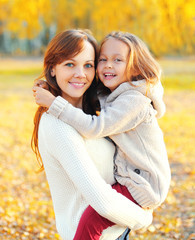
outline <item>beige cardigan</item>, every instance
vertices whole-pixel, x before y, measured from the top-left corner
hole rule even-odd
[[[103,105],[100,116],[93,116],[85,114],[82,110],[75,108],[64,99],[60,97],[56,98],[50,107],[48,112],[63,121],[74,127],[82,136],[89,138],[98,138],[108,136],[114,141],[117,146],[117,152],[115,158],[115,168],[114,172],[116,180],[127,187],[134,198],[142,207],[155,208],[161,204],[166,198],[170,184],[171,174],[162,132],[157,122],[156,115],[161,116],[164,114],[165,108],[162,98],[163,94],[163,89],[160,83],[147,92],[147,97],[143,94],[146,90],[145,80],[142,80],[135,83],[139,86],[135,87],[126,82],[122,84],[100,103]]]

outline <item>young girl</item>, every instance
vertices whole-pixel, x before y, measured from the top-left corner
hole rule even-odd
[[[115,158],[115,163],[114,174],[119,186],[130,194],[128,198],[135,202],[144,208],[153,209],[157,207],[165,200],[170,183],[170,169],[162,132],[158,125],[156,117],[160,117],[164,114],[165,108],[162,98],[163,94],[163,89],[160,82],[160,67],[151,55],[146,46],[139,38],[130,33],[114,32],[105,37],[101,45],[99,60],[97,70],[99,78],[106,88],[111,93],[108,95],[102,94],[106,91],[100,91],[99,95],[102,109],[99,116],[85,114],[80,110],[75,108],[65,100],[60,97],[56,98],[42,88],[36,103],[49,107],[49,113],[74,127],[82,135],[87,138],[98,138],[108,136],[113,140],[117,147]],[[108,223],[104,224],[106,220],[100,216],[89,206],[84,213],[81,219],[74,239],[86,239],[87,234],[91,236],[91,239],[99,239],[102,230],[110,226]]]

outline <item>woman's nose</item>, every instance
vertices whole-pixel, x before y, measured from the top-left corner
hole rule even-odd
[[[86,76],[83,68],[77,68],[75,74],[73,75],[77,78],[85,78]]]

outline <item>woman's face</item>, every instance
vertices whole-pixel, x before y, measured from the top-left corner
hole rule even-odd
[[[75,56],[69,59],[64,60],[61,64],[57,64],[52,70],[51,74],[52,76],[56,76],[56,80],[62,92],[61,91],[61,96],[64,98],[74,106],[77,107],[82,108],[82,103],[83,95],[85,92],[90,86],[94,78],[95,74],[95,69],[94,65],[95,59],[95,52],[93,47],[88,41],[84,41],[84,46],[82,51]]]

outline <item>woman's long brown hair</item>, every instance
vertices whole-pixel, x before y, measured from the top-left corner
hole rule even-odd
[[[51,76],[51,71],[54,66],[63,62],[64,60],[75,56],[82,51],[84,41],[88,41],[93,46],[95,53],[95,70],[97,65],[98,51],[98,46],[96,41],[93,37],[88,30],[78,30],[72,29],[74,30],[67,30],[60,33],[55,36],[50,42],[45,53],[44,62],[43,73],[35,80],[44,78],[48,84],[49,90],[52,94],[56,96],[61,95],[61,91],[56,81],[56,78]],[[91,85],[85,93],[83,97],[83,112],[90,114],[96,114],[96,111],[100,111],[100,105],[97,96],[97,80],[95,76]],[[32,149],[36,155],[37,160],[40,166],[39,172],[40,170],[41,172],[44,168],[41,156],[39,151],[38,144],[38,132],[40,120],[43,113],[47,111],[47,108],[39,106],[37,110],[34,117],[34,127],[31,141],[31,145]]]

